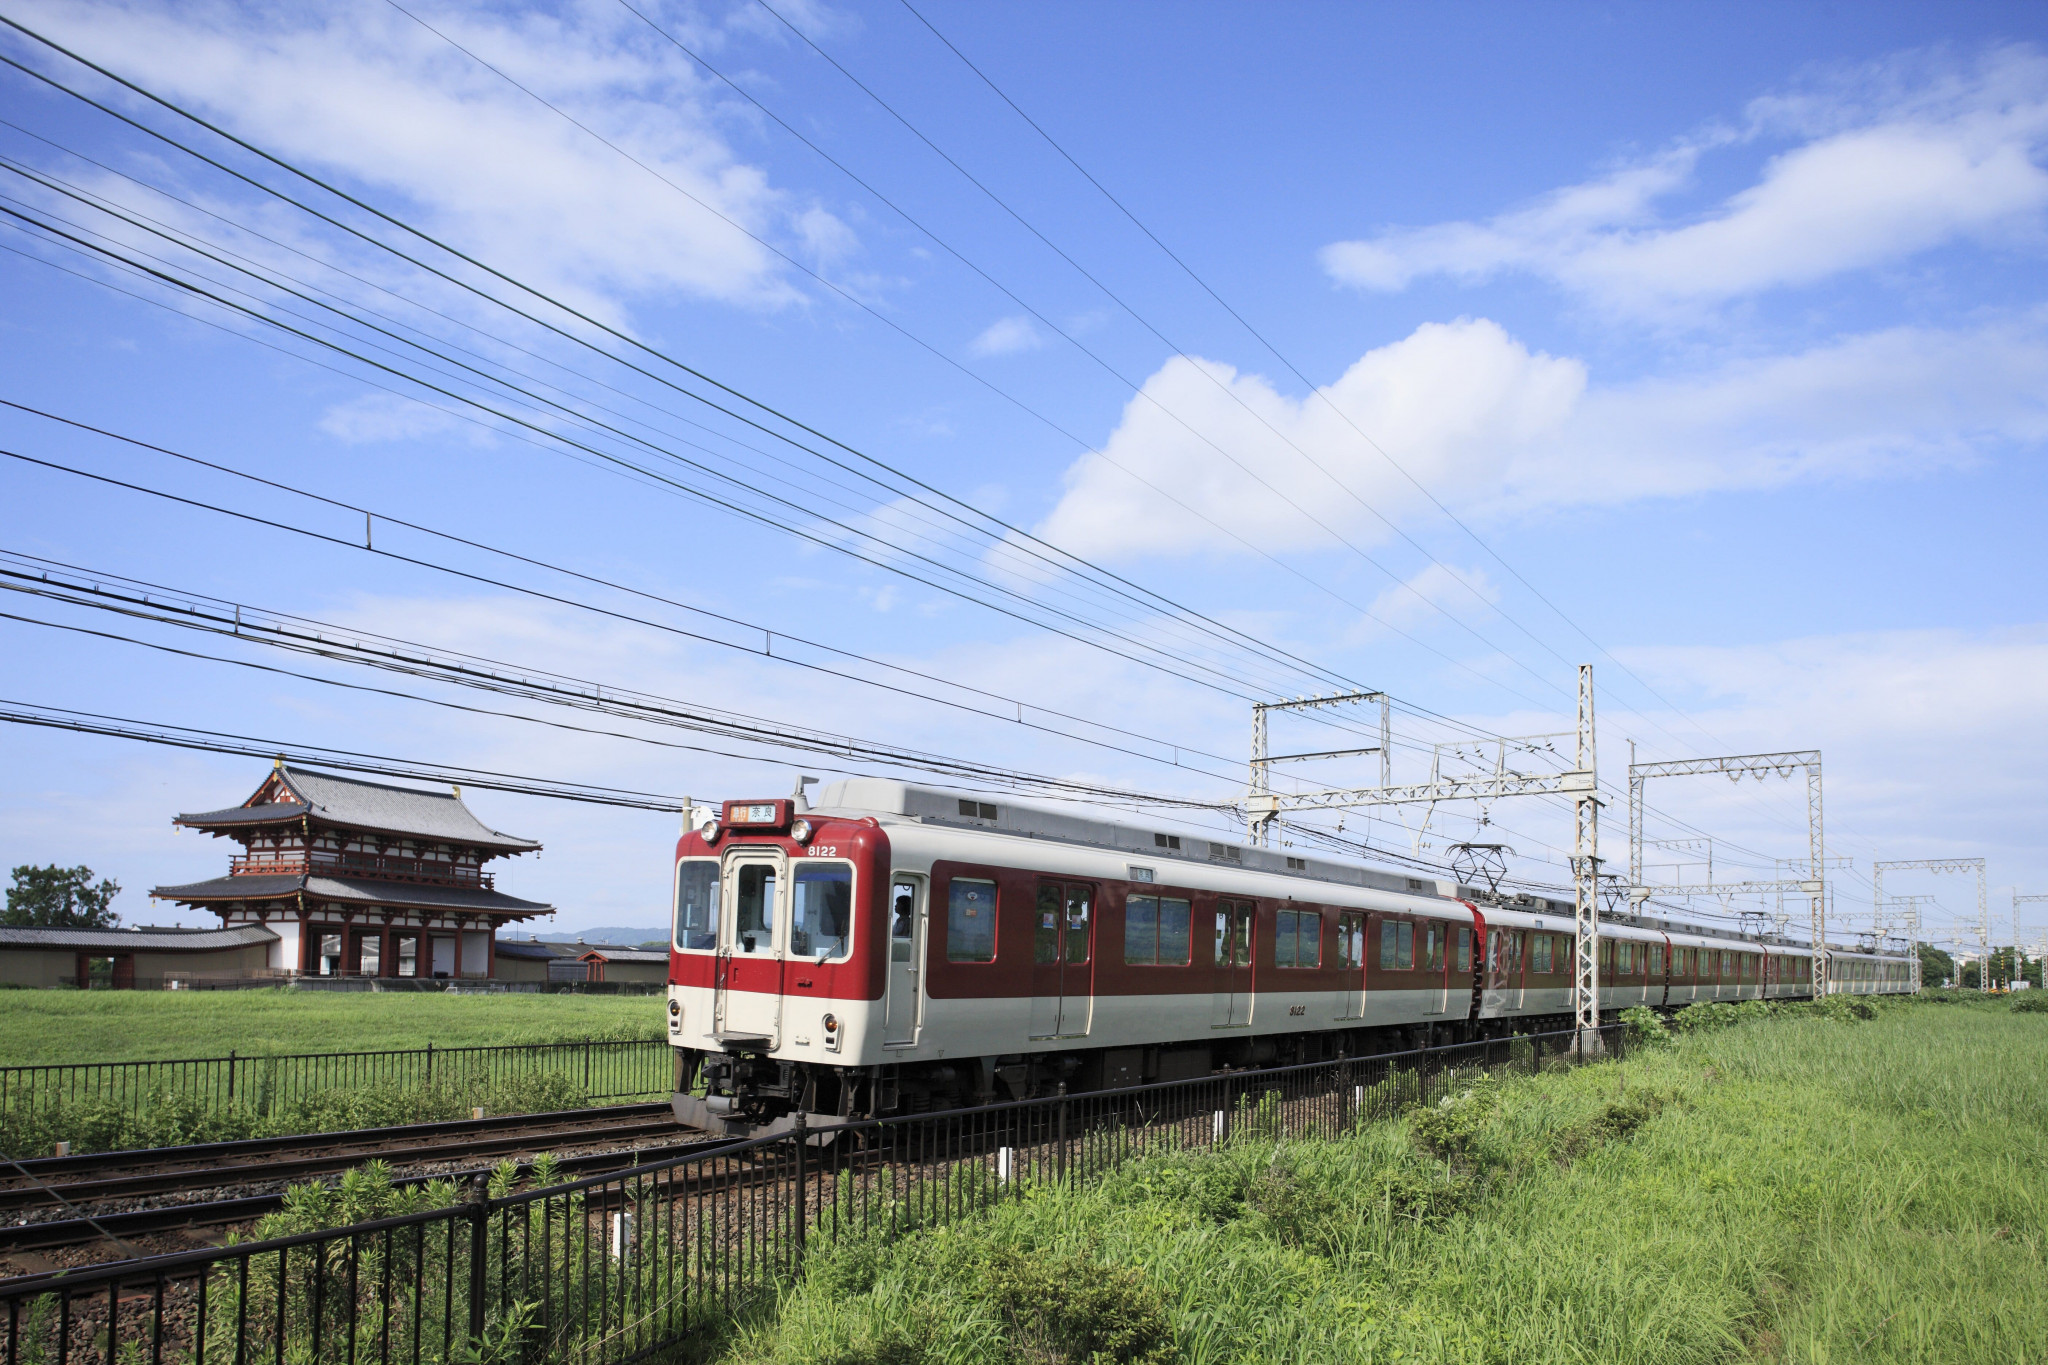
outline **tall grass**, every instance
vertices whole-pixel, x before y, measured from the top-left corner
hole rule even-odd
[[[2048,1018],[1988,1009],[1900,1006],[1875,1018],[1763,1018],[1687,1035],[1621,1063],[1478,1086],[1437,1107],[1326,1142],[1251,1141],[1146,1160],[1086,1189],[1041,1187],[978,1222],[882,1242],[819,1243],[803,1280],[724,1348],[732,1361],[1048,1361],[1096,1359],[1221,1361],[1672,1362],[2048,1361],[2048,1206],[2040,1192],[2048,1167]],[[1070,1315],[1160,1313],[1163,1334],[1103,1345],[1085,1320],[1061,1336]],[[1032,1293],[1039,1306],[1026,1333],[1014,1306]],[[1035,1286],[1016,1287],[1019,1265],[1041,1267]]]

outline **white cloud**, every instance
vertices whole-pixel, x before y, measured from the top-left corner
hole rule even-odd
[[[1328,547],[1332,531],[1365,542],[1388,534],[1369,506],[1393,521],[1426,509],[1420,494],[1359,432],[1363,431],[1459,512],[1497,520],[1552,508],[1777,486],[1803,478],[1884,476],[1969,461],[1986,452],[2048,440],[2048,317],[2030,316],[1961,330],[1902,328],[1854,336],[1791,355],[1742,360],[1626,384],[1598,386],[1579,360],[1533,352],[1487,319],[1423,325],[1407,338],[1369,352],[1313,400],[1286,397],[1262,377],[1186,356],[1168,361],[1145,385],[1157,405],[1134,398],[1100,451],[1077,459],[1040,534],[1075,553],[1116,558],[1242,549],[1210,521],[1266,547]],[[1201,431],[1236,462],[1187,430]]]
[[[998,356],[1036,349],[1043,345],[1043,340],[1028,318],[1021,316],[1004,317],[990,325],[969,344],[969,351],[978,356]]]
[[[1927,70],[1897,63],[1864,69],[1821,90],[1755,101],[1742,131],[1710,130],[1647,159],[1488,220],[1396,229],[1325,247],[1321,261],[1335,280],[1364,289],[1393,291],[1432,274],[1472,283],[1508,271],[1531,272],[1603,307],[1630,313],[1667,313],[1882,265],[1960,240],[1996,240],[2039,233],[2048,203],[2048,172],[2035,162],[2048,142],[2048,60],[2029,48],[1996,50],[1968,69]],[[1755,182],[1688,220],[1659,206],[1691,187],[1698,162],[1717,150],[1786,137],[1803,139],[1767,161]]]
[[[1479,620],[1500,598],[1499,588],[1484,571],[1475,567],[1457,568],[1434,562],[1402,582],[1381,592],[1369,606],[1370,615],[1386,625],[1404,628],[1429,620],[1441,613],[1465,621]]]
[[[461,429],[483,439],[489,439],[481,429],[427,405],[390,394],[370,394],[329,407],[318,420],[319,428],[349,445],[408,440],[427,435]]]
[[[777,259],[741,228],[835,260],[851,251],[850,232],[821,208],[791,208],[761,169],[738,161],[715,127],[710,94],[683,57],[625,13],[575,7],[561,14],[424,13],[435,27],[620,146],[700,201],[687,198],[394,10],[368,4],[292,13],[211,5],[171,7],[54,1],[25,15],[28,24],[320,174],[359,185],[429,231],[521,278],[618,317],[618,298],[672,292],[756,306],[797,298]]]

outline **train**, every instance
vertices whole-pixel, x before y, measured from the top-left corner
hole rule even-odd
[[[854,777],[787,798],[727,800],[680,835],[676,848],[666,1027],[676,1061],[672,1105],[679,1122],[714,1133],[758,1136],[791,1126],[950,1108],[1454,1042],[1571,1026],[1572,905],[1150,825],[893,780]],[[1810,945],[1643,915],[1602,919],[1597,987],[1601,1010],[1811,996]],[[1899,955],[1830,947],[1826,955],[1828,991],[1877,995],[1918,989],[1911,961]]]

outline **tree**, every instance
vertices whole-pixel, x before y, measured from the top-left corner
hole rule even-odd
[[[90,867],[63,868],[56,865],[33,867],[25,865],[14,868],[1,923],[9,927],[110,928],[118,926],[119,918],[109,905],[120,890],[119,884],[107,878],[94,885]]]
[[[1950,954],[1927,943],[1919,943],[1917,946],[1922,965],[1922,979],[1927,985],[1934,986],[1956,979],[1955,963]]]

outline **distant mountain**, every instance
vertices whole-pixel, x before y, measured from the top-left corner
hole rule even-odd
[[[666,944],[668,932],[664,926],[598,926],[579,930],[538,934],[538,940],[545,942],[574,942],[578,940],[594,944],[602,943],[617,946],[637,946],[645,943]],[[526,936],[515,933],[507,937],[517,940]]]

